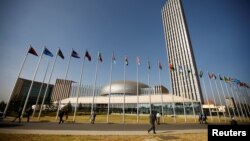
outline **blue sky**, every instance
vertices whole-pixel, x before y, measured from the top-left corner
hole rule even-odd
[[[141,65],[139,68],[139,81],[147,84],[147,60],[149,57],[151,64],[151,84],[155,85],[159,84],[157,60],[161,60],[163,67],[161,74],[162,84],[171,90],[171,86],[169,74],[164,36],[161,15],[161,9],[167,0],[52,0],[1,0],[0,3],[0,71],[0,100],[7,100],[10,93],[13,88],[23,58],[30,43],[40,55],[45,45],[54,54],[59,46],[65,55],[65,60],[58,59],[52,78],[52,83],[54,83],[56,78],[63,78],[70,52],[72,48],[76,51],[83,57],[86,48],[89,50],[93,60],[85,63],[83,84],[93,85],[96,60],[98,51],[102,52],[103,62],[99,67],[97,85],[102,85],[109,82],[109,72],[112,52],[114,51],[117,60],[117,64],[113,66],[113,80],[123,80],[123,66],[125,54],[129,60],[129,65],[127,69],[126,79],[136,81],[136,56],[141,57]],[[249,62],[250,44],[250,20],[249,16],[250,12],[250,2],[246,0],[183,0],[183,4],[188,25],[198,70],[210,71],[237,78],[249,84],[250,84],[249,72],[250,68]],[[29,55],[25,64],[21,77],[31,79],[33,75],[38,58],[34,56]],[[81,59],[72,59],[67,80],[69,79],[79,82]],[[45,57],[42,61],[35,81],[42,81],[46,67],[47,60],[52,61],[51,57]],[[48,75],[46,81],[48,81]]]

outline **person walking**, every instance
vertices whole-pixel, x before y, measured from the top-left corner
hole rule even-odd
[[[26,110],[27,117],[27,121],[28,123],[30,119],[30,115],[31,115],[33,111],[32,107],[30,107]]]
[[[64,113],[65,115],[65,120],[69,119],[68,118],[68,109],[65,109]]]
[[[62,108],[59,112],[59,116],[60,120],[59,119],[59,124],[64,122],[63,119],[64,114],[64,110]]]
[[[152,129],[153,131],[153,133],[156,134],[155,129],[156,115],[155,111],[154,113],[153,111],[150,115],[149,119],[151,127],[148,129],[148,134]]]
[[[96,116],[95,112],[93,111],[92,110],[90,117],[90,123],[93,124],[94,124]]]
[[[237,125],[237,122],[234,117],[232,117],[230,123],[232,125]]]
[[[207,115],[204,113],[202,116],[202,120],[204,124],[207,124]]]
[[[199,123],[202,124],[203,123],[202,118],[202,117],[203,116],[201,112],[199,115]]]
[[[158,111],[156,115],[157,121],[158,126],[160,123],[160,121],[161,115]]]
[[[19,120],[19,124],[21,122],[22,108],[20,107],[17,112],[17,116],[15,118],[12,122],[15,122],[18,117]]]

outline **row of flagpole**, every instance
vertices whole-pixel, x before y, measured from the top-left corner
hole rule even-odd
[[[21,117],[22,117],[25,111],[28,101],[30,95],[32,90],[35,78],[36,78],[37,72],[40,66],[40,64],[44,54],[48,56],[53,57],[53,55],[45,46],[39,58],[39,60],[36,67],[35,72],[33,76],[32,81],[27,94],[24,105],[22,109],[22,113]],[[64,59],[64,55],[60,49],[58,49],[57,54],[53,62],[52,68],[50,73],[49,80],[46,86],[43,98],[38,117],[38,119],[40,119],[42,108],[44,104],[46,96],[53,72],[54,68],[57,58],[57,56],[59,56],[63,59]],[[31,45],[26,53],[26,54],[18,74],[17,81],[19,77],[20,78],[21,73],[26,60],[29,53],[36,56],[39,56],[35,50]],[[82,80],[84,66],[85,58],[89,58],[88,59],[90,62],[91,58],[90,54],[86,51],[83,63],[82,62],[81,72],[78,89],[77,92],[77,103],[78,105],[78,100],[80,89],[80,87]],[[49,61],[48,63],[43,80],[41,86],[39,90],[35,106],[35,109],[32,114],[32,117],[34,117],[37,107],[40,96],[42,92],[43,85],[48,71],[49,65]],[[98,66],[99,62],[102,62],[102,60],[100,52],[98,52],[98,61],[96,65],[96,69],[95,76],[93,92],[93,100],[91,108],[92,112],[94,107],[95,87],[97,76]],[[63,82],[65,86],[65,81],[67,78],[69,68],[71,60],[71,57],[78,58],[80,58],[77,52],[72,49],[72,50],[67,66]],[[138,103],[139,101],[138,96],[139,92],[138,87],[138,67],[140,64],[140,60],[138,56],[137,59],[137,123],[138,121],[139,107]],[[110,83],[111,84],[112,81],[112,65],[115,61],[114,52],[112,55],[111,69],[110,76]],[[11,98],[13,91],[10,95],[9,100],[5,109],[4,114],[4,118],[5,116],[10,103]],[[57,119],[60,108],[60,104],[62,99],[60,98],[58,102],[59,103],[57,111],[56,119]],[[127,83],[126,82],[126,71],[125,67],[124,68],[124,83]],[[128,60],[126,55],[124,66],[129,65],[128,64]],[[74,110],[74,114],[73,121],[75,120],[76,110],[77,105]],[[125,104],[125,92],[126,84],[125,84],[124,85],[124,102]],[[111,86],[112,85],[110,85],[109,104],[107,105],[111,105],[110,104]],[[125,105],[124,103],[123,106],[123,113],[125,113]],[[148,73],[150,68],[149,60],[148,63]],[[159,69],[162,69],[160,62],[159,63]],[[124,115],[123,117],[123,122],[124,120]],[[160,72],[159,70],[159,74],[160,76]],[[107,120],[108,122],[108,118],[107,116]],[[109,112],[109,107],[108,110]]]
[[[235,110],[236,108],[239,117],[242,119],[241,117],[247,118],[245,115],[246,114],[250,114],[249,109],[248,103],[246,101],[244,96],[244,101],[241,101],[239,97],[239,93],[238,95],[236,91],[241,89],[237,86],[240,85],[244,85],[245,89],[250,87],[245,83],[241,82],[240,81],[236,79],[228,80],[232,78],[230,78],[224,77],[224,79],[219,75],[220,84],[222,92],[224,98],[227,111],[229,117],[235,117],[237,120],[237,116]],[[208,74],[209,81],[211,90],[213,97],[215,106],[216,105],[218,105],[215,98],[214,97],[214,93],[211,82],[211,78],[212,79],[216,80],[214,81],[216,88],[220,104],[221,106],[222,104],[222,103],[218,87],[217,82],[217,78],[215,74],[207,72]],[[233,115],[231,115],[230,107],[229,106],[226,101],[226,97],[225,93],[227,93],[228,100],[229,98],[233,98],[236,103],[232,109],[233,113]],[[206,89],[204,79],[202,78],[203,74],[203,71],[200,71],[199,75],[203,82],[205,92],[207,101],[209,108],[210,115],[212,115],[209,101],[206,93]],[[231,87],[231,94],[233,95],[230,95],[229,89],[227,84],[230,83]],[[227,92],[225,92],[223,87],[221,81],[225,81],[224,86]],[[236,86],[237,90],[234,92],[232,87],[235,86]],[[224,111],[223,114],[225,120],[226,122],[226,117]],[[220,122],[220,118],[217,109],[217,114]],[[211,120],[213,121],[213,116],[211,116]],[[243,110],[244,108],[245,113],[245,114],[244,114]],[[240,106],[240,111],[239,109]],[[241,114],[240,112],[241,109]],[[245,105],[244,103],[245,101]],[[239,104],[239,108],[238,106]],[[246,91],[247,93],[247,90]],[[248,97],[248,94],[247,95]],[[245,106],[242,106],[243,105]]]
[[[43,51],[39,58],[31,84],[22,110],[22,117],[26,108],[28,101],[33,85],[35,79],[43,56],[44,54],[48,56],[53,57],[53,55],[45,46],[43,50]],[[43,107],[46,96],[54,68],[57,58],[57,56],[60,56],[63,60],[64,58],[63,54],[60,49],[58,49],[57,54],[54,60],[50,74],[49,78],[49,82],[47,83],[45,91],[39,113],[38,118],[40,119],[42,108]],[[82,64],[80,77],[79,84],[77,91],[77,102],[74,110],[74,114],[73,121],[75,121],[76,111],[77,111],[78,99],[80,91],[80,87],[83,79],[83,73],[85,58],[87,58],[90,62],[91,58],[91,57],[87,50],[86,50],[83,62]],[[102,53],[98,52],[98,59],[96,65],[95,77],[94,81],[93,90],[93,99],[91,107],[91,112],[95,111],[94,110],[95,88],[97,78],[98,68],[98,64],[103,61],[102,60],[101,54]],[[124,83],[123,106],[123,123],[125,120],[125,104],[126,82],[126,66],[128,66],[128,59],[126,55],[125,59],[124,68]],[[115,62],[115,58],[114,53],[112,55],[110,73],[110,87],[109,98],[107,118],[107,122],[109,122],[110,104],[111,87],[112,77],[112,71],[113,63]],[[139,122],[139,100],[138,93],[139,95],[138,82],[139,76],[138,71],[140,64],[140,58],[138,57],[136,58],[137,66],[137,118],[137,122]],[[34,49],[30,46],[30,47],[26,54],[22,64],[17,78],[19,78],[23,68],[24,64],[29,53],[33,55],[38,56],[38,55]],[[77,58],[81,58],[80,57],[77,52],[72,49],[65,74],[64,79],[65,80],[67,79],[68,72],[71,59],[71,57]],[[245,113],[249,113],[249,109],[247,105],[243,107],[239,104],[240,107],[241,111],[241,115],[238,108],[238,105],[236,104],[237,111],[239,116],[245,116],[243,112],[243,109],[244,108]],[[49,63],[48,61],[48,66],[47,66],[43,82],[38,95],[35,108],[36,108],[40,95],[46,75],[48,70]],[[203,81],[207,102],[209,106],[209,109],[210,115],[212,115],[205,86],[205,82],[202,78],[201,73],[200,71],[200,77]],[[161,74],[162,66],[160,62],[161,61],[158,62],[159,68],[159,77],[160,89],[161,89]],[[210,75],[208,72],[210,80],[209,81],[214,101],[216,104],[216,101],[214,95],[214,90],[213,92]],[[161,92],[161,99],[162,115],[164,115],[163,99],[162,90],[159,91]],[[3,117],[4,115],[5,117],[11,98],[12,94],[11,92],[9,100],[4,111]],[[150,63],[148,59],[148,86],[150,83],[150,74],[149,76],[150,68]],[[176,121],[175,116],[175,109],[174,98],[172,94],[173,105],[174,119],[174,121]],[[58,106],[56,120],[60,109],[60,105],[62,98],[62,97],[58,100],[59,105]],[[184,100],[184,95],[182,95],[183,99],[183,106],[185,118],[185,122],[186,120],[186,116]],[[219,92],[216,81],[215,83],[220,102],[222,104],[221,100],[220,99]],[[151,112],[151,91],[149,95],[150,107],[150,114]],[[224,97],[226,103],[226,97],[221,83],[222,82],[220,82]],[[226,104],[229,116],[231,116],[230,110],[228,106]],[[226,89],[228,93],[228,97],[229,95],[230,97],[228,88],[225,82]],[[195,114],[193,102],[192,103],[194,117],[195,119]],[[240,100],[239,98],[237,94],[236,94],[238,101],[240,104]],[[231,92],[233,96],[236,99],[234,95],[233,95],[233,91],[231,87]],[[235,117],[236,115],[234,109],[233,108],[233,113]],[[242,103],[245,101],[246,104],[246,99],[244,98]],[[170,69],[172,69],[173,65],[172,67],[170,63]],[[35,113],[35,109],[32,116],[33,117]],[[211,120],[213,120],[213,117],[211,116]],[[217,115],[219,116],[218,112],[217,110]],[[245,84],[244,82],[244,85],[249,86]],[[63,82],[65,85],[65,81]],[[164,119],[163,117],[163,121],[164,123]],[[215,77],[214,73],[213,76]],[[203,76],[203,71],[202,74]],[[225,114],[224,117],[225,119]]]
[[[213,121],[213,118],[211,110],[209,100],[208,102],[208,97],[205,85],[204,79],[202,79],[203,72],[201,70],[200,72],[200,77],[203,81],[204,89],[207,101],[209,107],[209,111],[211,116],[211,121]],[[240,100],[239,97],[238,99],[237,97],[239,104],[240,107],[244,104],[244,107],[242,108],[247,109],[248,109],[248,111],[246,110],[245,111],[246,114],[249,113],[249,108],[247,104],[247,102],[245,102],[245,105],[243,102],[246,101],[244,96],[244,98],[242,103]],[[211,80],[210,81],[211,77],[210,74],[207,72],[210,79],[209,80],[211,90],[213,99],[215,103],[215,107],[217,105],[216,102],[213,89],[212,87]],[[225,101],[225,104],[227,108],[229,115],[230,118],[231,116],[230,110],[226,102],[226,98],[224,90],[222,85],[221,82],[220,82],[224,97]],[[216,88],[218,95],[220,103],[221,106],[222,104],[222,102],[219,93],[218,87],[216,82],[215,81]],[[184,101],[184,96],[182,93],[181,95],[183,99],[183,107],[185,118],[185,122],[186,120],[186,115]],[[174,65],[170,64],[169,67],[171,71],[177,70],[172,66]],[[247,88],[249,88],[249,87],[246,83],[238,82],[239,83]],[[231,88],[231,92],[233,96],[234,100],[236,100],[235,96],[234,95],[232,87]],[[226,82],[225,85],[227,91],[228,97],[230,97],[227,85],[226,86]],[[217,115],[219,119],[219,123],[220,121],[220,119],[219,114],[217,109]],[[235,119],[236,117],[236,115],[234,110],[233,108],[233,112]],[[181,72],[184,70],[180,70],[181,67],[179,67],[179,71],[177,72]],[[225,114],[223,111],[223,115],[226,121],[226,119]],[[195,114],[194,107],[195,106],[191,106],[193,107],[193,113]],[[187,72],[190,73],[191,71],[189,68]],[[236,104],[236,107],[238,111],[238,104]],[[201,104],[202,113],[204,113],[203,110],[202,106]],[[243,115],[243,111],[241,107],[241,110],[242,115]],[[175,111],[173,107],[174,113]],[[239,116],[241,115],[239,114],[238,114]],[[213,75],[216,77],[214,74]],[[239,81],[238,79],[237,81]],[[192,104],[193,105],[193,101]],[[195,119],[195,115],[194,116]],[[225,78],[226,80],[226,77]],[[221,78],[220,79],[221,81]],[[184,87],[184,84],[183,85]],[[247,93],[247,90],[246,91]],[[238,94],[237,96],[238,97]],[[174,103],[174,100],[173,101]]]

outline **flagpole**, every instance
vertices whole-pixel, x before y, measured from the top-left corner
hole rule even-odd
[[[245,98],[243,99],[246,104],[245,106],[247,110],[248,114],[247,113],[247,118],[250,116],[248,116],[250,113],[249,109],[248,104]]]
[[[220,97],[219,91],[216,80],[215,80],[215,86],[216,86],[217,94],[218,94],[220,104],[222,106],[222,101],[221,101],[221,97]],[[226,123],[226,117],[225,117],[225,112],[223,112],[224,119]],[[220,76],[219,76],[220,77]],[[219,79],[220,79],[220,78]]]
[[[210,104],[208,98],[207,91],[206,90],[204,78],[201,78],[203,83],[205,93],[207,101],[207,102],[209,109],[210,116],[212,123],[213,121],[213,119],[211,111]]]
[[[174,98],[174,94],[172,92],[172,102],[173,100],[172,104],[173,108],[174,119],[174,123],[176,123],[176,119],[175,106]],[[171,76],[171,71],[169,71],[170,73]]]
[[[250,114],[249,105],[246,99],[245,100],[247,104],[248,113]],[[245,89],[247,98],[248,96],[248,92],[246,86]]]
[[[111,96],[111,83],[112,83],[112,68],[113,68],[113,55],[111,59],[111,65],[110,65],[110,86],[109,86],[108,112],[107,112],[107,123],[109,123],[109,113],[110,113],[110,96]],[[114,54],[113,54],[114,55]]]
[[[238,106],[239,105],[235,104],[237,112],[241,120],[241,118],[242,118],[239,111]],[[236,101],[235,97],[236,98],[233,92],[233,88],[231,86],[231,92],[233,96],[233,97]],[[235,116],[235,118],[236,118],[236,117]]]
[[[209,77],[210,88],[211,88],[212,96],[214,101],[214,107],[216,107],[217,104],[216,104],[217,103],[215,99],[214,92],[212,87],[211,80],[210,76]],[[218,110],[215,111],[217,112],[217,117],[218,117],[220,123],[221,121],[219,116]],[[208,75],[210,75],[207,71]],[[212,74],[213,75],[213,74]],[[214,77],[214,76],[213,77]]]
[[[161,100],[162,114],[163,120],[163,124],[165,122],[164,117],[164,113],[163,102],[163,98],[162,87],[161,76],[161,72],[160,67],[158,71],[159,73],[160,89],[161,99]]]
[[[247,121],[247,112],[246,105],[244,103],[244,97],[242,92],[241,100],[242,98],[243,108],[245,112],[245,117]]]
[[[73,50],[72,48],[72,51],[71,51],[69,60],[67,66],[64,78],[63,86],[65,86],[66,81],[65,83],[67,77],[70,63]],[[59,112],[61,106],[61,102],[62,98],[59,99],[60,103],[57,110],[56,119],[57,121]]]
[[[246,103],[244,104],[245,113],[246,113],[246,118],[248,118],[249,109],[248,109],[248,106],[247,106],[246,99],[245,100],[244,93],[242,92],[242,101]],[[246,120],[248,120],[246,119]],[[242,91],[242,90],[241,90]]]
[[[13,93],[15,87],[19,77],[20,77],[22,70],[27,58],[29,49],[31,47],[29,47],[24,58],[19,71],[16,81],[15,85],[11,92],[6,106],[2,117],[5,118],[7,111],[8,108],[12,97]]]
[[[248,91],[247,87],[245,86],[244,86],[247,96],[248,97],[247,102],[250,103],[249,98],[250,97]]]
[[[230,111],[227,103],[226,102],[226,98],[225,94],[221,81],[220,82],[220,83],[222,90],[225,102],[226,107],[229,115],[230,118],[231,116]]]
[[[183,112],[185,119],[185,124],[187,121],[187,119],[185,105],[184,98],[185,96],[183,92],[180,92],[181,94],[183,106],[183,110],[184,114]],[[182,82],[180,82],[182,86],[180,87],[184,87],[183,81],[181,79],[180,81]],[[181,72],[179,68],[179,70],[179,75]],[[179,76],[180,78],[180,75]]]
[[[123,100],[123,123],[125,123],[125,100],[126,86],[126,65],[124,62],[124,87]]]
[[[200,101],[199,101],[201,109],[202,115],[204,115],[204,111],[202,102]],[[200,71],[198,77],[200,80],[203,74],[203,71]],[[201,84],[201,81],[200,82]]]
[[[191,103],[192,105],[193,114],[194,118],[194,119],[196,123],[196,117],[195,112],[193,99]],[[189,72],[188,74],[188,78],[190,79]],[[193,76],[192,72],[190,72],[191,74],[191,76]],[[186,71],[185,70],[185,72],[186,72]],[[191,94],[192,94],[192,93],[191,92]]]
[[[243,111],[241,101],[238,95],[239,93],[237,95],[237,91],[236,89],[236,94],[239,104],[241,112],[243,117],[243,122],[245,117],[245,116]],[[238,88],[238,87],[237,86],[237,88]]]
[[[51,78],[54,68],[56,60],[57,60],[57,55],[56,55],[54,60],[50,74],[48,83],[47,83],[43,98],[39,113],[38,118],[39,121],[40,119],[42,108],[44,104],[44,103],[47,93]],[[60,49],[58,49],[57,54],[59,50]]]
[[[92,103],[91,109],[91,113],[95,112],[93,111],[94,109],[94,104],[95,92],[96,82],[97,78],[98,66],[99,60],[97,60],[96,66],[95,77],[94,81],[93,92],[92,90],[93,94]]]
[[[42,92],[42,88],[44,84],[44,83],[47,73],[49,66],[49,60],[47,66],[47,67],[45,72],[43,80],[41,86],[39,90],[38,96],[36,102],[35,107],[33,111],[32,117],[33,119],[37,106],[40,96],[41,92]]]
[[[138,70],[139,64],[137,64],[137,123],[139,123],[139,96],[138,98],[139,93],[138,80],[138,76],[139,78],[138,74]]]
[[[229,93],[228,87],[226,83],[225,84],[227,92],[229,99],[231,97]],[[232,108],[234,116],[235,117],[236,117],[234,108]]]
[[[77,96],[76,107],[75,105],[74,111],[73,122],[75,122],[75,118],[78,104],[78,100],[80,91],[80,87],[82,83],[80,82],[82,82],[83,72],[85,60],[85,56],[82,63],[80,78],[79,80],[79,84],[77,90]]]
[[[147,73],[148,81],[148,85],[150,89],[149,90],[149,102],[150,106],[149,104],[150,111],[150,115],[152,113],[151,102],[151,94],[150,81],[150,70],[148,69]]]
[[[249,120],[248,116],[249,117],[248,115],[250,114],[249,108],[247,104],[248,104],[245,98],[244,99],[245,104],[246,103],[247,112],[248,112],[247,117]]]
[[[36,76],[38,69],[40,65],[41,60],[44,53],[45,47],[44,48],[38,62],[34,75],[29,89],[25,102],[23,109],[22,108],[21,118],[23,118],[23,114],[24,114],[27,104],[31,91],[31,90],[33,86],[34,80]]]

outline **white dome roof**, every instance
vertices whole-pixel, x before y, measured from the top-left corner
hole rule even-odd
[[[111,94],[123,94],[124,92],[124,81],[116,81],[111,83]],[[137,82],[131,81],[126,81],[125,86],[125,93],[128,94],[137,94]],[[108,95],[110,91],[110,84],[108,84],[103,87],[102,87],[101,91],[101,95]],[[140,93],[140,89],[143,88],[149,88],[149,86],[145,84],[141,83],[138,83],[139,95]]]

